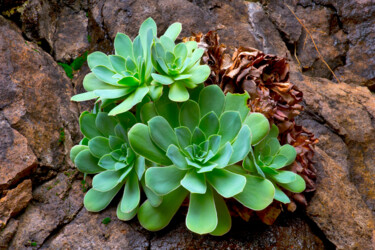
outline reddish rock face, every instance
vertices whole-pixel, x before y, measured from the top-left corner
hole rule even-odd
[[[41,248],[111,247],[134,248],[226,248],[274,248],[320,249],[333,246],[329,241],[342,249],[356,248],[371,249],[374,243],[375,179],[375,137],[375,97],[367,88],[342,83],[336,84],[322,77],[332,78],[319,59],[313,46],[298,22],[282,2],[288,4],[310,30],[324,58],[343,82],[374,88],[375,47],[374,36],[375,8],[371,1],[332,1],[328,0],[306,1],[264,1],[260,3],[236,1],[190,1],[186,0],[134,1],[65,1],[63,5],[58,1],[32,0],[28,1],[5,1],[0,8],[1,12],[25,3],[24,9],[9,17],[13,22],[0,16],[0,202],[18,205],[0,213],[1,220],[7,223],[0,233],[0,246],[21,249],[36,245]],[[92,214],[82,209],[83,191],[80,177],[75,171],[68,157],[69,150],[80,138],[78,123],[78,105],[69,101],[74,92],[72,84],[56,61],[70,61],[87,49],[111,52],[113,40],[117,32],[127,33],[134,38],[142,21],[150,16],[157,20],[159,31],[164,31],[169,24],[176,21],[182,22],[184,30],[182,36],[217,29],[223,43],[229,45],[229,49],[240,46],[250,46],[281,57],[287,57],[290,65],[290,79],[304,94],[304,110],[295,122],[313,132],[320,141],[316,155],[317,181],[316,192],[311,198],[305,212],[297,209],[297,213],[282,213],[273,226],[266,226],[251,218],[249,223],[235,223],[231,232],[222,238],[194,235],[187,231],[181,218],[174,219],[169,227],[158,233],[148,233],[135,222],[125,223],[117,220],[113,206],[101,213]],[[84,68],[73,78],[76,91],[81,91],[82,78],[88,71]],[[305,68],[301,72],[294,55],[294,50]],[[113,220],[106,226],[100,222],[108,216]],[[32,201],[29,205],[31,184],[29,178],[33,184]],[[80,109],[89,109],[89,105],[83,104]],[[20,209],[21,214],[11,218]]]

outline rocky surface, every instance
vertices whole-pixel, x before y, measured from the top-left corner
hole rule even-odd
[[[285,1],[310,31],[323,57],[340,78],[342,83],[334,83],[330,72],[323,64],[306,32],[283,2],[274,0],[246,3],[239,0],[231,1],[172,0],[148,1],[91,0],[49,1],[43,0],[13,1],[0,1],[0,43],[0,192],[0,219],[4,225],[0,232],[0,248],[23,249],[36,247],[44,249],[142,248],[252,248],[271,249],[275,248],[318,249],[336,247],[340,249],[375,249],[374,217],[375,213],[375,102],[374,90],[375,54],[375,6],[369,1],[291,0]],[[71,82],[56,61],[70,62],[85,51],[99,50],[110,53],[116,32],[123,32],[135,36],[142,21],[151,15],[156,21],[160,32],[164,31],[171,22],[180,21],[184,28],[183,35],[217,29],[223,43],[233,46],[250,46],[290,59],[291,79],[304,93],[305,110],[297,122],[312,131],[319,140],[316,156],[318,175],[317,189],[306,208],[299,208],[296,213],[283,213],[272,226],[262,225],[255,217],[248,223],[235,220],[231,232],[222,238],[194,235],[186,230],[182,216],[177,216],[167,228],[157,233],[150,233],[141,228],[136,220],[126,223],[117,220],[114,206],[101,213],[89,213],[81,206],[85,189],[78,174],[68,158],[69,149],[79,140],[78,111],[88,109],[88,104],[78,105],[69,101],[74,92],[82,92],[81,81],[89,69],[84,65]],[[101,221],[108,216],[112,221],[105,225]]]

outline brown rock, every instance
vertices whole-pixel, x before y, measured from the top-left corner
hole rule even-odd
[[[373,233],[375,229],[374,224],[374,219],[373,215],[361,198],[360,194],[355,187],[350,181],[346,172],[331,158],[323,151],[318,148],[317,151],[318,166],[317,168],[319,172],[318,183],[316,192],[307,209],[309,215],[318,225],[323,231],[330,241],[334,243],[339,249],[372,249]]]
[[[86,16],[87,2],[85,1],[66,1],[63,5],[58,1],[34,0],[29,0],[21,15],[22,25],[22,29],[26,36],[30,39],[41,44],[42,47],[49,53],[53,54],[55,59],[58,61],[69,62],[80,55],[89,48],[88,33],[88,17]]]
[[[151,241],[151,249],[293,249],[323,249],[325,244],[314,234],[309,226],[301,217],[296,214],[288,217],[284,215],[279,218],[275,224],[271,226],[267,226],[258,221],[251,221],[247,223],[243,221],[235,220],[229,233],[220,237],[216,237],[207,235],[201,236],[186,230],[184,219],[181,217],[173,219],[172,224],[162,231],[155,234]]]
[[[48,169],[60,169],[68,159],[67,154],[73,144],[78,138],[78,112],[76,104],[69,101],[74,91],[65,73],[52,57],[44,52],[33,43],[25,42],[19,29],[0,16],[0,51],[4,52],[0,58],[0,86],[5,92],[1,91],[1,111],[11,126],[26,138],[30,148],[38,159],[38,163]],[[20,158],[27,156],[29,151],[21,144],[15,153]],[[26,142],[26,140],[17,139],[21,142]]]
[[[18,180],[30,174],[32,170],[36,168],[36,158],[28,145],[26,138],[17,131],[13,129],[9,125],[6,120],[0,120],[0,129],[2,132],[0,139],[0,190],[5,189],[11,185],[16,184]],[[30,186],[31,189],[31,183]]]
[[[32,198],[32,185],[31,180],[26,180],[21,183],[15,188],[7,191],[6,195],[0,199],[0,229],[4,225],[6,225],[9,218],[16,216],[20,212],[27,206],[29,202]]]
[[[59,173],[57,177],[36,188],[33,193],[34,202],[28,206],[24,213],[18,218],[19,222],[19,228],[10,245],[10,248],[16,249],[20,249],[30,245],[29,241],[36,242],[38,246],[42,245],[49,235],[55,230],[73,220],[82,207],[83,199],[83,193],[81,189],[81,182],[77,180],[73,181],[74,176],[70,174]]]
[[[138,231],[136,227],[132,227],[134,223],[125,223],[117,219],[116,214],[116,208],[113,207],[100,213],[90,213],[83,209],[81,211],[73,221],[66,226],[56,235],[43,245],[42,249],[76,249],[78,246],[83,249],[149,249],[149,243],[146,235]],[[110,218],[111,220],[108,224],[104,225],[101,221],[105,218]]]
[[[18,228],[18,221],[14,219],[10,219],[6,227],[0,231],[0,249],[7,249],[7,246],[8,248],[10,242],[14,236]]]
[[[374,228],[374,219],[373,214],[375,210],[375,168],[373,152],[375,152],[375,126],[373,122],[375,115],[375,98],[367,88],[349,85],[344,83],[336,84],[325,79],[304,77],[299,81],[294,75],[297,86],[303,91],[306,104],[306,111],[303,117],[303,125],[316,134],[320,140],[317,159],[317,173],[318,177],[317,190],[307,208],[309,216],[316,222],[326,235],[337,247],[346,249],[355,247],[371,249],[371,241]]]

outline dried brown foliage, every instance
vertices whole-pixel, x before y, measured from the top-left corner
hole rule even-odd
[[[226,51],[226,46],[219,43],[219,38],[216,32],[211,31],[204,35],[200,33],[184,39],[197,41],[199,47],[206,50],[201,60],[211,68],[211,74],[205,83],[207,85],[216,84],[220,86],[224,92],[241,93],[247,91],[251,97],[248,104],[251,111],[263,113],[269,120],[270,122],[276,124],[280,131],[279,139],[282,144],[291,144],[296,148],[297,154],[296,161],[290,166],[291,170],[302,176],[306,182],[306,189],[304,193],[300,194],[288,193],[291,199],[303,205],[307,204],[306,199],[304,194],[315,190],[316,171],[313,165],[314,146],[318,141],[311,132],[300,126],[296,125],[294,119],[300,112],[303,108],[301,104],[303,94],[296,86],[289,81],[289,66],[286,59],[273,55],[265,54],[261,51],[248,47],[240,47],[234,52],[232,56]],[[296,205],[288,205],[288,210],[294,210]],[[242,210],[240,216],[244,218]],[[273,213],[277,217],[279,213]],[[233,210],[237,210],[234,205]]]

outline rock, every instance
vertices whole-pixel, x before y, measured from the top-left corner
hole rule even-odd
[[[5,119],[0,119],[0,128],[2,132],[0,139],[0,190],[8,188],[10,186],[15,184],[22,178],[29,175],[35,168],[37,165],[37,161],[36,157],[28,145],[27,139],[16,130],[12,129],[8,123]],[[2,117],[0,112],[0,118]]]
[[[18,228],[18,221],[14,219],[10,219],[6,227],[0,231],[0,249],[7,249],[7,246],[8,248],[10,242],[14,236]]]
[[[294,81],[304,94],[306,110],[300,120],[303,120],[302,124],[315,134],[320,140],[317,151],[317,173],[318,177],[317,190],[307,208],[308,214],[321,228],[329,240],[333,242],[340,249],[357,248],[371,249],[372,236],[374,231],[375,193],[375,166],[373,154],[375,150],[375,126],[374,122],[375,112],[375,99],[368,89],[358,86],[353,86],[343,83],[337,84],[321,78],[315,78],[303,77],[301,81],[294,77]]]
[[[87,28],[88,24],[88,19],[84,11],[80,11],[77,13],[70,13],[66,10],[62,12],[56,27],[56,33],[54,37],[53,50],[54,48],[54,56],[57,61],[69,62],[72,59],[74,59],[81,55],[88,49],[89,45]]]
[[[33,161],[25,144],[27,139],[28,144],[38,160],[38,164],[42,166],[37,169],[40,173],[44,168],[57,170],[66,167],[66,162],[70,162],[67,155],[74,142],[78,141],[78,111],[75,103],[69,101],[74,91],[69,80],[60,66],[55,62],[51,56],[41,50],[38,46],[24,40],[19,29],[0,16],[0,50],[2,54],[0,61],[0,86],[5,92],[1,91],[1,112],[11,127],[19,132],[15,134],[19,144],[13,153],[21,160],[25,157],[31,158],[23,164],[30,166]],[[4,136],[11,138],[10,129]],[[12,152],[11,144],[7,148]],[[20,155],[20,151],[25,152]]]
[[[118,220],[116,216],[116,207],[112,207],[100,213],[90,213],[83,209],[81,211],[74,220],[57,233],[56,235],[43,245],[42,249],[74,249],[78,247],[84,249],[149,249],[149,243],[147,237],[133,226],[134,222],[126,223]],[[103,224],[102,221],[106,218],[110,218],[112,220],[107,224]]]
[[[16,188],[7,191],[4,197],[0,198],[0,225],[6,225],[9,218],[16,216],[20,212],[27,206],[29,202],[32,198],[32,182],[28,179],[19,184]]]
[[[69,62],[82,54],[88,49],[90,45],[88,39],[88,19],[87,14],[87,1],[67,1],[62,5],[58,1],[30,0],[25,7],[21,17],[22,21],[22,29],[28,39],[39,43],[47,52],[52,54],[57,61]]]
[[[231,231],[227,234],[221,237],[207,236],[209,235],[201,236],[186,230],[185,222],[183,217],[173,219],[172,224],[162,231],[155,234],[151,241],[151,249],[241,249],[324,249],[324,244],[312,231],[312,230],[300,216],[296,215],[289,217],[284,215],[279,217],[275,224],[271,226],[267,226],[258,221],[251,221],[247,223],[243,221],[234,220]]]
[[[277,27],[293,53],[296,48],[298,58],[303,69],[307,75],[330,78],[332,77],[331,73],[320,59],[310,37],[306,36],[306,32],[303,28],[301,33],[301,27],[294,16],[286,6],[286,4],[291,8],[309,30],[317,45],[320,52],[325,60],[339,77],[340,81],[361,85],[368,86],[371,90],[375,90],[375,46],[373,41],[375,40],[375,7],[371,1],[339,0],[341,1],[323,0],[314,1],[310,0],[297,0],[281,1],[272,0],[270,1],[262,1],[270,18]]]
[[[360,194],[355,187],[350,181],[346,172],[331,158],[323,151],[317,147],[317,169],[319,173],[316,193],[313,197],[307,209],[308,214],[318,225],[323,231],[330,241],[336,245],[338,249],[372,249],[375,238],[373,236],[375,231],[373,215],[361,198]]]
[[[155,20],[158,25],[158,31],[162,34],[172,22],[181,22],[183,27],[180,37],[190,36],[192,32],[207,32],[210,30],[217,29],[223,43],[234,46],[245,45],[255,46],[256,42],[253,36],[249,31],[250,26],[247,20],[247,9],[245,4],[241,1],[189,1],[185,0],[137,1],[134,2],[110,0],[108,1],[98,1],[90,6],[91,14],[100,31],[113,41],[117,32],[127,33],[132,39],[138,34],[139,26],[146,18],[151,17]],[[236,19],[236,23],[231,22]]]
[[[10,248],[17,249],[25,248],[30,245],[29,241],[34,242],[40,247],[53,231],[73,220],[82,207],[83,195],[81,188],[81,184],[79,180],[73,180],[74,176],[73,172],[65,172],[65,174],[61,173],[55,178],[36,188],[33,193],[34,201],[29,205],[24,213],[18,218],[19,222],[19,228],[10,245]]]

